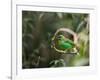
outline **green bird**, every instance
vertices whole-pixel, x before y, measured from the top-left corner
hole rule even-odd
[[[75,47],[75,43],[71,40],[67,38],[62,35],[59,35],[57,38],[57,46],[58,46],[60,50],[69,50]]]

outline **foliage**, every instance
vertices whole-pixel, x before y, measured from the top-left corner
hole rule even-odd
[[[78,13],[67,13],[49,12],[45,12],[27,11],[22,11],[22,67],[25,68],[39,68],[56,67],[61,67],[78,66],[88,66],[89,64],[89,20],[89,16],[88,14]],[[62,28],[62,27],[71,29],[72,30],[76,33],[77,33],[79,37],[77,45],[79,46],[79,55],[67,54],[62,54],[58,52],[51,48],[51,39],[56,31],[57,29]]]

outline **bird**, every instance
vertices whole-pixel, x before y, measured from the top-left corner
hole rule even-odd
[[[57,40],[57,46],[58,46],[60,50],[69,50],[74,48],[75,46],[75,45],[74,41],[71,40],[62,35],[58,35]]]

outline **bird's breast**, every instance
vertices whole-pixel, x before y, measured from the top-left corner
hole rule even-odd
[[[71,44],[68,43],[63,41],[59,41],[58,44],[59,48],[64,50],[67,49],[73,48]]]

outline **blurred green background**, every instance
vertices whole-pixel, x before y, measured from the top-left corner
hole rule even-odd
[[[42,68],[59,67],[66,67],[83,66],[89,66],[89,14],[81,13],[70,13],[52,12],[45,12],[27,11],[22,11],[22,67],[23,69],[32,68]],[[51,40],[54,35],[54,33],[60,28],[68,28],[75,32],[77,35],[78,33],[78,43],[77,43],[79,46],[79,55],[67,54],[62,54],[58,52],[51,48]]]

